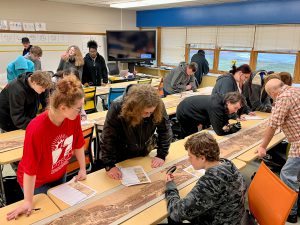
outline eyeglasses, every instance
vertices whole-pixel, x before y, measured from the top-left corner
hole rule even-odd
[[[78,108],[70,107],[75,110],[79,113],[82,111],[82,107]]]

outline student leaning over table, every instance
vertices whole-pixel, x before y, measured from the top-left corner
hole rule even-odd
[[[196,184],[186,197],[180,199],[179,193],[174,180],[176,180],[176,170],[174,175],[167,173],[166,180],[166,189],[165,194],[167,201],[167,208],[169,215],[169,224],[176,223],[187,220],[193,224],[210,225],[218,225],[222,224],[235,225],[240,225],[245,211],[244,203],[245,199],[246,185],[242,175],[230,160],[219,158],[220,154],[220,150],[217,141],[209,134],[204,132],[196,134],[189,138],[185,144],[185,148],[188,152],[189,160],[195,170],[206,169],[205,174],[198,180]]]
[[[66,177],[66,168],[70,159],[74,153],[79,163],[80,167],[76,180],[82,180],[86,178],[86,174],[84,150],[84,140],[80,122],[80,118],[79,114],[84,102],[84,94],[81,86],[81,82],[73,76],[68,76],[57,83],[56,89],[50,98],[50,105],[49,110],[44,112],[31,121],[26,130],[24,145],[23,156],[19,164],[17,174],[18,181],[24,192],[24,201],[22,205],[7,214],[7,219],[9,220],[17,218],[21,214],[29,215],[33,209],[33,194],[46,193],[48,189],[64,182]]]
[[[153,150],[156,144],[155,137],[155,131],[157,134],[157,155],[152,160],[152,168],[163,166],[166,155],[167,156],[172,137],[172,133],[168,116],[163,103],[158,94],[156,89],[148,85],[139,84],[130,86],[124,96],[118,100],[113,102],[107,114],[106,119],[100,141],[100,158],[106,169],[108,176],[114,179],[121,179],[122,175],[120,170],[114,165],[119,162],[131,158],[148,155],[151,150]]]
[[[25,73],[21,75],[16,79],[10,83],[1,91],[0,96],[0,128],[6,131],[10,131],[20,129],[25,129],[29,123],[36,115],[38,110],[39,102],[39,95],[47,89],[51,87],[51,83],[52,85],[50,74],[41,71],[37,71],[33,73]]]
[[[263,140],[260,146],[257,150],[259,157],[262,157],[266,155],[266,149],[268,145],[273,137],[277,128],[280,128],[284,133],[286,137],[291,145],[289,152],[288,158],[280,173],[280,177],[283,181],[285,183],[296,192],[299,192],[299,182],[297,179],[297,177],[300,172],[300,102],[300,88],[291,87],[286,85],[278,78],[275,77],[266,82],[265,89],[269,96],[275,101],[275,105],[272,110],[272,113],[267,126]],[[291,210],[290,214],[287,221],[291,223],[297,223],[297,200]]]
[[[221,136],[234,133],[241,129],[240,123],[229,124],[230,115],[235,114],[245,103],[243,96],[238,92],[228,92],[225,96],[218,94],[207,96],[209,95],[200,95],[188,97],[181,101],[177,108],[176,113],[177,118],[181,127],[182,132],[182,136],[185,137],[194,133],[198,132],[198,130],[205,129],[212,125],[213,128],[217,135]]]

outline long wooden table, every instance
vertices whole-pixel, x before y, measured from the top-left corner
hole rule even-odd
[[[31,224],[47,217],[54,214],[59,212],[60,211],[58,207],[54,204],[46,194],[38,194],[33,197],[34,207],[37,208],[41,208],[41,209],[37,211],[33,211],[31,215],[28,218],[24,215],[20,216],[15,220],[11,221],[7,221],[6,218],[6,214],[17,207],[24,202],[23,201],[23,200],[12,204],[2,208],[0,208],[0,224],[3,225],[24,225]]]

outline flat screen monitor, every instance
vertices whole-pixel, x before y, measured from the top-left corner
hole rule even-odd
[[[148,61],[156,59],[156,31],[136,31],[129,30],[125,31],[107,31],[107,55],[109,61],[125,61],[129,62]]]

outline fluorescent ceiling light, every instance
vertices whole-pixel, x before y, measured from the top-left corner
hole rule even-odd
[[[129,8],[138,7],[149,6],[158,5],[174,3],[183,2],[191,2],[196,0],[143,0],[141,1],[134,1],[119,3],[110,4],[110,7],[115,8]]]

